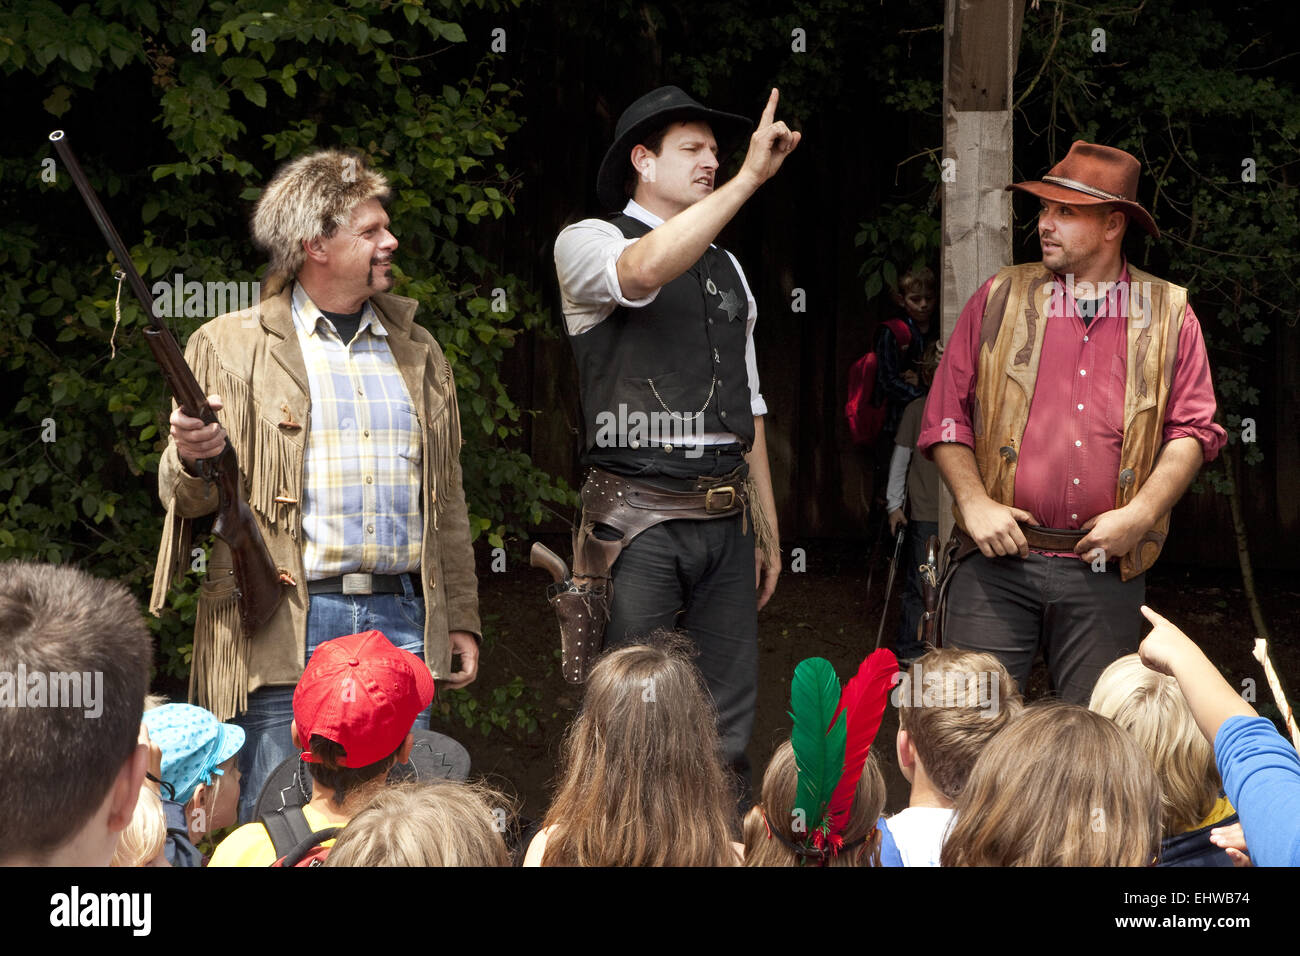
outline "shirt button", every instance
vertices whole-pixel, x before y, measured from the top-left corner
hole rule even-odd
[[[370,432],[367,428],[363,433],[365,437],[369,437],[370,436]]]
[[[1082,442],[1080,441],[1082,440],[1076,440],[1074,443],[1076,447],[1081,447]]]
[[[357,389],[357,393],[358,397],[363,395],[363,391],[359,386]]]
[[[372,525],[368,525],[367,528],[367,533],[369,534],[373,534],[374,532],[374,526]],[[1077,479],[1076,482],[1077,484]]]
[[[1076,478],[1073,479],[1073,484],[1075,485],[1079,485],[1080,483],[1080,479]]]
[[[1071,519],[1073,520],[1077,520],[1078,518],[1077,512],[1076,514],[1071,514]]]
[[[372,484],[373,482],[373,477],[371,476],[367,476],[366,479],[366,483],[368,484]],[[1076,444],[1078,444],[1077,441]]]
[[[727,414],[724,410],[719,412],[720,418],[722,419],[726,419],[727,415]]]
[[[1084,343],[1089,341],[1089,338],[1086,334],[1083,338]]]
[[[1082,376],[1086,376],[1086,370],[1081,369],[1080,371],[1080,375]]]
[[[1084,404],[1080,403],[1077,405],[1077,409],[1081,411],[1084,409]]]
[[[707,318],[707,322],[709,325],[713,325],[714,321],[712,317]]]

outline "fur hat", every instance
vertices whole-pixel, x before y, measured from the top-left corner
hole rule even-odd
[[[371,199],[387,200],[390,192],[388,183],[383,175],[369,168],[364,157],[339,150],[321,150],[298,158],[281,167],[264,190],[256,205],[251,224],[253,242],[270,256],[270,267],[264,286],[279,286],[296,275],[307,257],[302,246],[304,241],[335,232],[336,228],[347,225],[357,206]]]

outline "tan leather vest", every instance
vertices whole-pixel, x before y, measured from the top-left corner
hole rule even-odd
[[[975,458],[988,495],[1002,504],[1013,505],[1017,462],[1034,392],[1054,281],[1053,274],[1040,263],[1001,268],[993,280],[982,320],[974,408]],[[1130,502],[1149,476],[1161,444],[1166,407],[1174,373],[1179,336],[1187,302],[1186,290],[1130,266],[1124,428],[1115,498],[1116,509]],[[1167,511],[1121,561],[1121,577],[1127,581],[1151,567],[1163,547],[1171,517]],[[960,528],[966,527],[955,504],[953,513]],[[1125,303],[1117,291],[1116,300],[1122,308]]]

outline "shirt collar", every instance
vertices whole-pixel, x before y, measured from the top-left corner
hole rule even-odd
[[[1071,315],[1077,315],[1077,299],[1071,297],[1071,290],[1066,284],[1066,275],[1053,272],[1053,279],[1063,293],[1063,298],[1070,300],[1068,307]],[[1108,290],[1098,295],[1098,287],[1094,285],[1092,297],[1083,297],[1087,300],[1101,299],[1102,303],[1094,318],[1110,317],[1109,306],[1113,300]],[[1121,271],[1119,277],[1114,284],[1116,288],[1131,283],[1131,277],[1126,256],[1121,255]],[[1124,301],[1128,301],[1126,292]]]
[[[295,282],[292,299],[293,305],[293,317],[295,325],[307,334],[313,336],[322,322],[333,328],[333,324],[321,311],[311,299],[301,284]],[[361,322],[357,334],[369,328],[374,335],[387,336],[387,331],[380,322],[368,299],[363,306]]]

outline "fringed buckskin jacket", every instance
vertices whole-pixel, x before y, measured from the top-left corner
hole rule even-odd
[[[215,537],[198,598],[189,697],[224,721],[247,709],[247,694],[265,685],[295,685],[304,668],[308,595],[301,552],[303,467],[311,414],[308,378],[291,313],[292,283],[254,308],[222,315],[197,329],[187,343],[185,356],[205,394],[219,394],[225,404],[218,416],[238,455],[242,486],[275,565],[292,578],[271,621],[249,640],[241,633],[229,547]],[[420,572],[426,607],[425,660],[436,678],[446,677],[451,668],[450,630],[480,633],[476,575],[459,456],[462,435],[451,367],[432,335],[415,321],[416,300],[382,293],[369,298],[388,334],[387,340],[417,412],[423,438],[421,495],[423,534]],[[192,520],[216,511],[216,487],[186,472],[170,439],[159,468],[159,494],[167,513],[156,567],[150,611],[156,615],[165,605],[171,585],[191,568]]]

